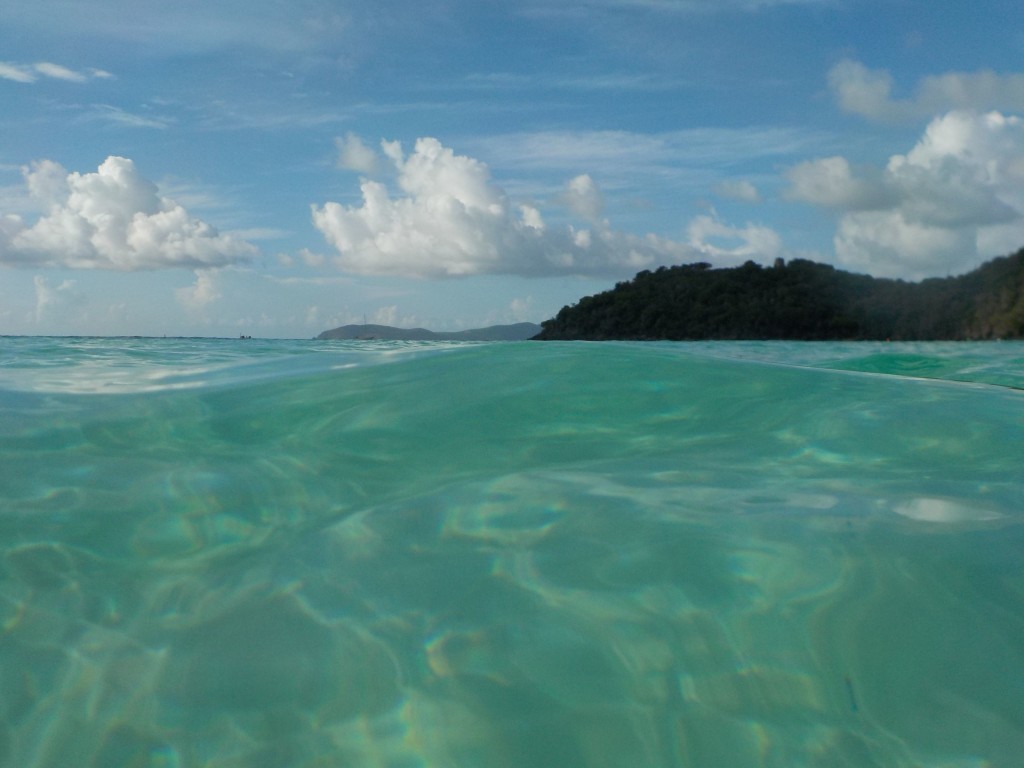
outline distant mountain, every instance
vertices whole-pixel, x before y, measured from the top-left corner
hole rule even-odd
[[[716,269],[704,262],[640,272],[632,280],[563,308],[555,318],[543,322],[539,340],[576,339],[594,340],[779,339],[808,340],[967,340],[1024,338],[1024,249],[1012,255],[995,259],[966,274],[955,277],[933,278],[914,283],[850,273],[800,258],[787,264],[781,258],[767,268],[750,261],[739,267]]]
[[[541,332],[541,326],[533,323],[519,323],[510,325],[499,325],[456,332],[436,332],[421,328],[406,329],[374,324],[348,325],[322,332],[316,338],[320,340],[413,340],[417,341],[438,340],[473,341],[520,341],[529,339]]]

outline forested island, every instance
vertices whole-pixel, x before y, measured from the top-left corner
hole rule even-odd
[[[537,334],[541,327],[533,323],[524,322],[508,325],[499,325],[454,332],[437,332],[421,328],[408,329],[376,324],[348,325],[321,332],[315,339],[320,340],[402,340],[425,341],[521,341],[529,339]]]
[[[1013,255],[997,258],[964,275],[910,282],[851,273],[808,260],[777,261],[769,268],[750,261],[736,268],[713,268],[705,262],[640,271],[632,281],[618,283],[612,290],[584,298],[543,323],[537,340],[697,340],[704,339],[737,340],[974,340],[1024,338],[1024,248]]]

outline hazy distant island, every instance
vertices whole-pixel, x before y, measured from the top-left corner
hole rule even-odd
[[[1018,339],[1024,337],[1024,248],[1013,255],[997,258],[966,274],[954,277],[932,278],[915,283],[851,273],[808,260],[777,261],[769,268],[750,261],[736,268],[714,268],[704,262],[642,271],[632,280],[563,308],[554,318],[543,322],[537,340],[741,340],[955,340]]]
[[[523,341],[535,336],[542,330],[540,325],[526,322],[508,325],[499,325],[456,332],[436,332],[421,328],[405,329],[382,325],[367,324],[343,326],[320,333],[315,339],[322,340],[409,340],[417,341],[440,340],[469,341]]]

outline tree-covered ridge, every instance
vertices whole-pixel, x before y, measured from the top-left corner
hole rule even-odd
[[[421,328],[408,329],[376,324],[350,325],[343,326],[322,332],[315,339],[320,340],[364,340],[457,341],[524,341],[536,335],[541,327],[533,323],[524,322],[508,325],[498,325],[454,332],[437,332]]]
[[[537,339],[635,340],[754,339],[835,340],[970,340],[1024,337],[1024,248],[1013,255],[994,259],[969,273],[956,277],[932,278],[916,283],[849,273],[824,264],[799,259],[786,263],[779,259],[769,268],[750,261],[739,267],[714,269],[706,262],[641,271],[630,281],[618,283],[613,290],[584,298],[545,322]]]

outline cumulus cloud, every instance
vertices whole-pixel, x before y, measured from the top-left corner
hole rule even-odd
[[[376,152],[364,144],[360,137],[350,132],[344,137],[337,137],[335,141],[338,152],[338,167],[359,172],[365,174],[372,174],[376,171],[378,158]]]
[[[534,276],[560,274],[620,275],[655,264],[674,263],[698,255],[690,246],[653,235],[639,236],[613,231],[606,222],[592,220],[600,211],[600,193],[590,176],[578,176],[569,183],[569,194],[579,215],[588,220],[584,228],[546,226],[539,210],[529,205],[513,205],[502,188],[492,181],[487,165],[473,158],[456,154],[433,138],[418,138],[413,153],[406,156],[398,142],[382,142],[383,153],[397,172],[398,196],[377,180],[361,180],[362,205],[352,207],[329,201],[321,207],[312,206],[313,223],[337,251],[336,264],[350,273],[385,274],[432,278],[497,273]]]
[[[843,265],[878,276],[919,278],[961,271],[964,263],[971,263],[976,252],[969,231],[940,228],[909,220],[898,211],[879,211],[849,214],[840,221],[834,241],[836,256]]]
[[[16,266],[104,269],[128,271],[180,267],[191,268],[219,266],[246,260],[257,253],[253,246],[229,235],[221,234],[209,224],[191,217],[182,206],[159,194],[156,185],[141,176],[130,159],[111,156],[93,173],[70,173],[53,161],[44,160],[22,170],[29,194],[46,212],[30,225],[17,215],[8,215],[0,219],[0,263]]]
[[[702,215],[694,218],[688,228],[688,235],[691,247],[701,255],[719,262],[738,262],[748,260],[760,261],[773,259],[784,251],[782,241],[776,232],[770,228],[750,223],[742,227],[731,226],[710,215]]]
[[[828,207],[843,209],[864,210],[881,208],[893,202],[894,193],[886,184],[882,172],[869,168],[863,169],[859,174],[855,174],[849,162],[843,157],[835,156],[801,163],[789,169],[786,174],[791,185],[786,197]]]
[[[839,210],[841,215],[834,241],[836,256],[843,264],[879,275],[916,278],[962,271],[980,260],[1014,250],[1024,241],[1024,120],[996,112],[984,114],[956,110],[932,121],[917,144],[906,154],[892,156],[884,168],[867,168],[855,173],[846,159],[835,157],[804,163],[789,170],[790,197]]]
[[[842,109],[869,119],[886,122],[898,122],[923,118],[951,110],[985,110],[1024,111],[1024,73],[1015,73],[1002,75],[986,70],[971,73],[955,72],[923,78],[912,97],[901,99],[893,97],[894,83],[891,73],[882,69],[870,69],[860,62],[848,58],[835,65],[828,74],[829,86]]]
[[[721,197],[751,203],[757,203],[761,202],[761,196],[754,184],[747,180],[725,180],[715,185],[714,192]]]
[[[567,204],[578,216],[591,221],[596,221],[601,217],[604,207],[604,202],[599,187],[587,173],[571,179],[566,186],[565,197]]]
[[[113,77],[110,73],[99,69],[90,69],[82,71],[71,69],[62,65],[50,62],[39,62],[31,65],[8,62],[0,62],[0,78],[23,83],[32,83],[43,77],[81,83],[92,79]]]
[[[177,299],[181,305],[191,312],[199,312],[223,296],[218,287],[216,278],[213,272],[209,270],[195,270],[195,282],[190,286],[176,289],[175,294]]]

